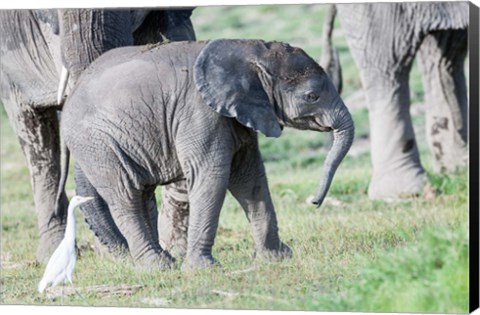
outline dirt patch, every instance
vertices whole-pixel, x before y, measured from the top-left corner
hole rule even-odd
[[[49,299],[54,299],[72,295],[79,294],[94,293],[102,297],[109,297],[114,296],[118,297],[123,296],[130,296],[136,293],[139,289],[143,288],[143,285],[131,285],[121,284],[119,285],[101,285],[85,287],[62,286],[50,287],[46,289],[46,297]]]

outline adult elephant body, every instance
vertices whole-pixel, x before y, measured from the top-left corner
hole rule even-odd
[[[38,261],[46,261],[63,237],[65,226],[67,199],[63,191],[56,202],[56,196],[60,174],[60,150],[57,111],[62,108],[58,103],[59,83],[63,67],[70,74],[66,90],[73,87],[79,75],[90,63],[104,52],[116,47],[137,44],[155,43],[167,38],[171,40],[194,40],[195,36],[190,20],[191,10],[107,10],[70,9],[66,10],[0,10],[0,65],[1,69],[0,88],[0,97],[23,150],[30,171],[40,236],[37,257]],[[102,200],[97,198],[97,202],[84,207],[104,208],[98,204]],[[59,205],[59,217],[52,216],[57,201]],[[102,224],[100,220],[90,219],[91,224]]]
[[[415,56],[419,53],[419,63],[424,79],[427,113],[427,139],[433,152],[435,170],[451,170],[465,163],[467,156],[467,114],[468,108],[464,70],[464,61],[467,51],[468,3],[437,3],[384,3],[362,4],[336,4],[339,19],[353,57],[360,71],[361,80],[366,93],[369,110],[371,150],[373,173],[369,189],[369,196],[374,199],[395,198],[405,196],[421,194],[427,182],[426,174],[421,164],[410,113],[409,73]]]
[[[174,183],[185,183],[190,207],[186,267],[206,267],[215,263],[211,253],[218,224],[219,214],[228,188],[243,208],[251,225],[258,255],[277,258],[290,255],[290,249],[280,241],[276,218],[257,141],[257,131],[271,137],[279,137],[284,126],[320,131],[334,131],[334,141],[325,163],[325,168],[315,202],[320,205],[327,192],[336,169],[347,152],[353,140],[354,128],[351,116],[325,72],[301,50],[285,44],[242,40],[218,40],[210,42],[173,43],[154,47],[132,47],[115,49],[101,56],[84,74],[65,105],[61,126],[61,132],[69,149],[86,177],[104,198],[118,227],[127,240],[130,251],[137,264],[149,268],[163,268],[171,264],[171,258],[159,244],[156,234],[157,224],[151,221],[148,210],[156,186]]]

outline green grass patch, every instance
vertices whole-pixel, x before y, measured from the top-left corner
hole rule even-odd
[[[345,283],[346,291],[328,301],[333,309],[340,310],[349,309],[359,311],[408,312],[451,313],[463,313],[468,311],[468,300],[464,297],[468,296],[469,289],[468,248],[468,231],[463,227],[442,227],[424,229],[405,246],[389,251],[382,249],[375,251],[375,258],[371,260],[366,258],[361,259],[363,267],[358,269],[358,275]]]

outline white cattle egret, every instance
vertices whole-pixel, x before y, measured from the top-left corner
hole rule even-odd
[[[51,282],[52,286],[55,286],[62,281],[67,284],[67,280],[72,285],[72,274],[75,266],[76,260],[75,241],[76,227],[74,213],[76,207],[88,201],[93,199],[93,197],[74,196],[71,200],[69,204],[67,218],[67,223],[65,232],[65,236],[51,257],[48,263],[43,276],[38,286],[38,290],[41,294]]]

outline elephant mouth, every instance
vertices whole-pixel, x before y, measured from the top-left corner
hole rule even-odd
[[[333,128],[331,127],[327,127],[321,126],[318,128],[320,132],[329,132],[333,131]]]
[[[298,129],[302,129],[313,130],[323,132],[330,132],[334,130],[334,128],[326,126],[325,127],[326,123],[321,119],[320,119],[316,116],[311,115],[313,116],[304,116],[291,119],[291,125]]]

